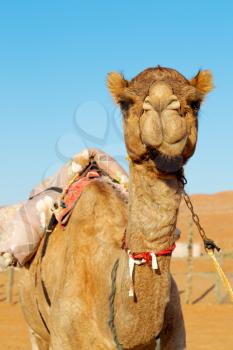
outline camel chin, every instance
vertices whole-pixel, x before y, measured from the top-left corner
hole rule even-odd
[[[183,165],[183,157],[179,155],[177,156],[168,156],[165,154],[161,152],[159,152],[155,150],[154,153],[152,150],[152,154],[151,158],[155,164],[156,168],[161,172],[164,173],[175,173],[181,169]]]

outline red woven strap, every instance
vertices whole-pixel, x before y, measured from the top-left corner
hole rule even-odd
[[[135,260],[140,260],[144,259],[146,262],[147,263],[151,261],[152,259],[151,252],[140,252],[138,253],[131,253],[131,257]],[[155,254],[158,258],[158,256],[170,255],[176,247],[176,246],[175,242],[171,247],[168,248],[155,253]]]
[[[78,177],[73,180],[75,181],[71,183],[66,190],[64,197],[62,201],[64,206],[64,208],[56,213],[55,213],[57,221],[61,223],[63,219],[67,214],[71,212],[71,211],[74,207],[80,195],[86,186],[94,179],[100,177],[100,175],[95,171],[89,171],[86,175],[85,177],[79,179]]]

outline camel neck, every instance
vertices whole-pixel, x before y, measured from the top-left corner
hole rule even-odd
[[[181,191],[177,178],[165,179],[160,179],[153,169],[149,167],[149,164],[138,164],[132,163],[130,166],[128,220],[126,232],[126,246],[133,252],[158,252],[171,246],[174,242],[174,233],[181,196]],[[122,284],[122,289],[120,289],[117,297],[118,313],[116,317],[116,326],[118,333],[120,342],[124,343],[126,348],[132,348],[141,345],[145,339],[152,341],[157,334],[161,331],[165,310],[169,297],[171,282],[170,273],[169,273],[171,255],[162,256],[157,258],[158,269],[154,270],[147,264],[143,266],[134,266],[133,281],[130,279],[128,255],[122,254],[120,271],[118,277]],[[130,284],[132,288],[133,282],[134,297],[133,301],[129,296]],[[131,333],[125,325],[125,320],[130,320]],[[146,328],[141,326],[146,324]]]
[[[145,164],[139,164],[131,163],[130,166],[129,191],[129,214],[126,239],[128,246],[131,251],[139,251],[163,249],[174,243],[174,231],[176,224],[178,209],[180,204],[181,194],[179,183],[176,178],[166,179],[159,179],[157,174]]]

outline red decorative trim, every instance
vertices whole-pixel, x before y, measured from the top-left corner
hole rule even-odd
[[[130,256],[135,260],[140,260],[144,259],[146,264],[152,261],[152,258],[151,253],[153,253],[154,252],[130,252]],[[168,255],[172,254],[173,250],[176,248],[176,244],[174,243],[172,246],[166,249],[160,251],[156,253],[155,251],[154,254],[158,257],[161,256]],[[127,252],[128,254],[129,250],[126,243],[126,231],[125,229],[124,235],[122,239],[122,243],[121,248]]]
[[[135,253],[130,253],[130,256],[135,260],[140,260],[144,259],[146,263],[149,263],[152,259],[151,252],[139,252]],[[176,246],[175,242],[172,246],[166,249],[162,250],[158,252],[155,252],[155,254],[158,258],[158,256],[170,255],[176,247]]]

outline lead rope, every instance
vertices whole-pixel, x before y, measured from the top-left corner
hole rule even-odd
[[[212,250],[208,250],[207,252],[209,256],[210,256],[213,261],[215,267],[219,275],[226,290],[232,303],[233,303],[233,291],[229,282],[218,261],[215,256],[213,251]]]
[[[115,309],[114,305],[116,290],[116,277],[119,264],[119,259],[117,259],[113,267],[111,274],[111,278],[112,284],[111,293],[109,296],[109,313],[110,311],[109,317],[108,324],[112,333],[114,341],[118,350],[123,350],[123,348],[119,342],[119,340],[117,334],[114,320],[115,314]]]
[[[214,264],[215,268],[219,275],[232,303],[233,303],[233,291],[231,286],[227,278],[214,254],[214,250],[220,251],[220,249],[215,243],[212,239],[207,238],[205,231],[202,226],[201,226],[199,217],[194,211],[194,209],[191,200],[189,196],[185,190],[184,187],[187,183],[187,181],[183,174],[180,179],[180,181],[182,185],[182,192],[184,200],[186,204],[192,215],[193,222],[194,222],[203,241],[204,246],[205,250],[212,260]]]

